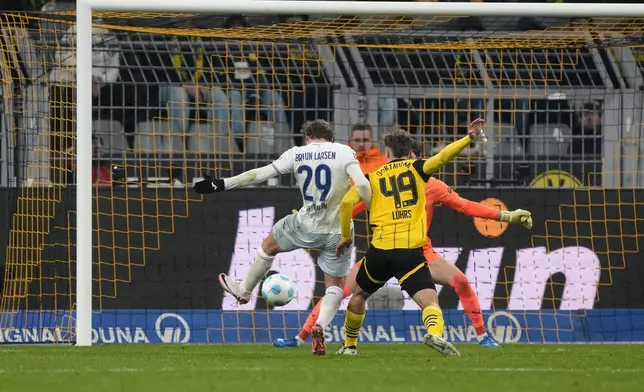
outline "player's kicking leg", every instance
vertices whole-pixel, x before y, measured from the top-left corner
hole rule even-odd
[[[271,267],[275,257],[281,250],[272,233],[270,233],[263,241],[257,254],[254,258],[248,271],[242,281],[238,282],[232,279],[227,275],[223,273],[219,275],[219,282],[223,289],[237,299],[237,301],[243,304],[248,303],[251,297],[252,292]]]
[[[428,255],[426,250],[425,256],[428,261],[431,275],[435,282],[442,285],[448,285],[452,287],[459,297],[464,309],[471,321],[475,329],[479,343],[482,347],[501,347],[491,335],[486,331],[479,301],[466,275],[451,263],[435,253]]]
[[[278,253],[291,251],[300,248],[307,248],[306,240],[301,238],[296,228],[297,227],[295,215],[288,215],[275,223],[270,234],[264,239],[258,252],[254,258],[249,269],[241,282],[236,281],[232,279],[227,275],[223,273],[219,275],[219,281],[224,291],[236,298],[238,302],[244,304],[249,302],[253,291],[269,270],[275,258]]]

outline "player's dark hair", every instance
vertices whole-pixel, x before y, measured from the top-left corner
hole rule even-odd
[[[411,151],[414,140],[410,134],[406,131],[398,129],[387,132],[385,135],[384,140],[385,146],[389,148],[393,154],[394,158],[401,158],[409,156]]]
[[[319,120],[308,121],[303,124],[301,131],[304,135],[312,139],[323,139],[328,141],[333,142],[335,137],[335,133],[332,126],[328,122],[324,120],[318,119]]]
[[[351,130],[352,134],[354,131],[369,131],[371,134],[373,130],[373,129],[371,125],[366,123],[359,123],[351,126]]]

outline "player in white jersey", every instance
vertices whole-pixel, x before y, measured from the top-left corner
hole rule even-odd
[[[346,145],[334,142],[334,130],[324,119],[305,123],[301,130],[306,138],[306,146],[290,148],[270,165],[248,171],[232,178],[220,179],[206,179],[195,184],[194,190],[202,195],[260,183],[279,174],[294,173],[303,198],[303,205],[299,212],[283,218],[274,225],[270,234],[265,238],[246,275],[241,282],[236,282],[225,274],[220,274],[219,279],[222,288],[242,303],[248,302],[254,289],[271,267],[276,254],[297,249],[320,249],[318,264],[325,274],[326,289],[317,323],[311,330],[314,355],[324,355],[326,351],[323,331],[333,319],[343,298],[343,289],[350,266],[351,248],[343,249],[340,236],[339,211],[341,201],[348,190],[352,179],[365,205],[370,205],[371,187],[362,172],[353,150]]]

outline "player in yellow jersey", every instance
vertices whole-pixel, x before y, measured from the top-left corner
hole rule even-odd
[[[450,343],[442,338],[444,326],[442,311],[438,305],[438,295],[427,266],[423,251],[427,234],[425,186],[430,176],[464,149],[482,132],[483,119],[476,119],[469,125],[469,135],[449,145],[431,159],[411,159],[413,140],[409,133],[399,130],[392,131],[385,136],[385,154],[389,162],[367,176],[372,190],[369,219],[373,231],[371,244],[365,255],[356,277],[356,285],[345,315],[345,343],[338,353],[355,356],[357,340],[366,312],[366,299],[380,288],[394,275],[401,286],[422,309],[422,318],[428,332],[423,339],[426,345],[444,355],[459,356],[458,350]],[[344,196],[340,209],[341,240],[336,251],[342,252],[345,246],[351,245],[351,220],[353,207],[361,200],[357,191],[352,189]]]

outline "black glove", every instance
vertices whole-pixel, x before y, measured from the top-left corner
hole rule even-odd
[[[214,179],[209,176],[205,175],[203,180],[198,182],[194,184],[193,188],[196,193],[201,194],[208,194],[217,192],[221,192],[225,190],[224,180],[216,178]]]

